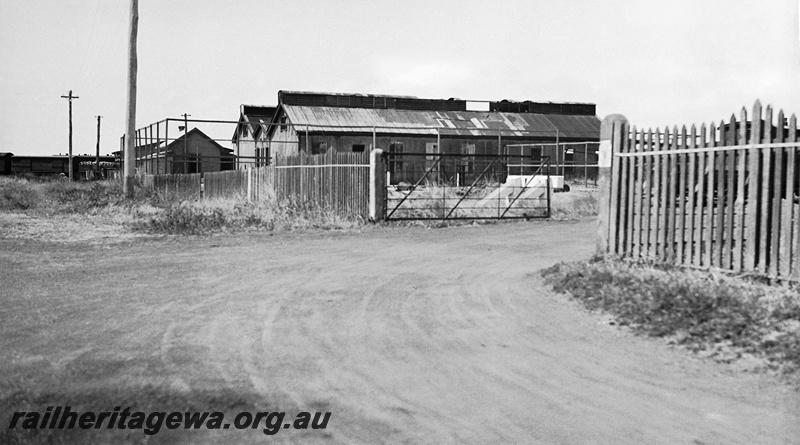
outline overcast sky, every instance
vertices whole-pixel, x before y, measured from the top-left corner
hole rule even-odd
[[[596,102],[599,117],[621,112],[636,126],[663,126],[718,121],[761,98],[762,103],[800,114],[800,34],[798,0],[735,1],[729,0],[482,1],[401,0],[273,1],[139,0],[137,127],[188,112],[193,118],[237,120],[239,104],[275,105],[280,89],[489,100]],[[102,115],[101,152],[116,151],[125,128],[128,16],[128,0],[0,0],[0,151],[48,155],[68,151],[68,103],[60,97],[71,89],[80,98],[74,101],[74,153],[95,153],[96,115]],[[220,132],[232,135],[232,126]]]

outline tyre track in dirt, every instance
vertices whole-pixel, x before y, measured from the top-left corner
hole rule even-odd
[[[600,323],[599,317],[586,314],[574,304],[545,290],[535,271],[558,260],[588,257],[593,249],[592,223],[568,225],[569,233],[555,223],[432,230],[414,229],[384,233],[384,237],[350,236],[304,240],[269,249],[271,258],[289,257],[295,269],[287,275],[259,275],[251,283],[267,304],[283,308],[269,317],[261,334],[261,345],[243,346],[230,366],[249,361],[248,354],[265,354],[271,357],[247,365],[245,373],[270,372],[264,384],[281,391],[298,407],[325,406],[335,414],[337,427],[327,431],[340,443],[496,443],[789,443],[797,432],[798,404],[760,377],[729,373],[722,366],[698,360],[655,341],[637,338]]]
[[[57,304],[94,314],[102,328],[76,330],[68,345],[74,350],[92,344],[90,355],[116,351],[143,362],[140,373],[149,379],[162,378],[181,391],[220,389],[261,395],[266,409],[333,412],[327,431],[303,433],[287,430],[269,438],[274,443],[372,443],[713,444],[788,444],[800,437],[800,401],[796,392],[768,377],[738,373],[725,366],[693,357],[655,340],[636,337],[602,321],[603,317],[587,313],[575,302],[546,290],[537,271],[556,262],[590,257],[594,248],[594,223],[533,222],[431,229],[413,227],[368,229],[358,233],[318,232],[180,239],[172,242],[145,241],[89,254],[82,265],[125,285],[112,289],[119,308],[101,303],[110,283],[72,283],[76,297]],[[50,296],[69,271],[53,270],[52,290],[46,282],[36,291]],[[67,326],[38,333],[42,342],[54,342]],[[223,436],[229,441],[248,440],[233,433]],[[202,434],[191,439],[203,444]],[[123,334],[97,336],[94,332]]]

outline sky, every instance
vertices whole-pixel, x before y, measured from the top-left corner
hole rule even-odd
[[[596,103],[599,118],[618,112],[639,128],[720,122],[745,107],[751,111],[755,100],[790,113],[800,113],[800,0],[609,0],[601,1],[480,0],[291,0],[139,0],[137,128],[186,113],[197,119],[237,120],[240,104],[276,105],[278,90],[401,95],[438,98]],[[0,0],[0,151],[37,156],[68,152],[68,101],[60,97],[73,90],[73,154],[96,152],[97,115],[101,115],[101,153],[116,151],[125,128],[130,1],[124,0]],[[221,124],[208,131],[214,137],[230,138],[234,125]]]

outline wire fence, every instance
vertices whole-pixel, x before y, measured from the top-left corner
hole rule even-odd
[[[550,216],[550,198],[551,188],[548,158],[519,155],[456,155],[448,154],[432,155],[407,153],[388,155],[387,169],[386,220],[431,219],[447,220],[452,219],[546,218]]]
[[[136,130],[135,155],[137,174],[179,174],[210,173],[267,166],[274,162],[276,156],[315,155],[330,153],[367,153],[378,147],[390,153],[460,154],[465,155],[476,154],[511,155],[519,151],[534,150],[550,159],[551,174],[561,176],[568,182],[582,183],[587,186],[597,184],[597,141],[548,140],[542,134],[508,129],[482,130],[474,134],[457,129],[404,126],[384,127],[375,126],[371,127],[340,125],[309,125],[301,123],[261,121],[253,122],[195,119],[185,118],[167,118]],[[124,135],[120,140],[120,150],[116,153],[121,167],[123,159]]]
[[[272,199],[333,210],[347,216],[366,218],[369,211],[369,154],[377,148],[381,148],[388,158],[388,186],[418,182],[421,171],[427,169],[432,159],[439,159],[436,183],[445,186],[445,192],[461,193],[469,189],[466,197],[455,195],[453,203],[458,209],[445,216],[459,218],[491,181],[500,189],[509,176],[528,176],[547,177],[548,188],[564,188],[564,181],[581,182],[587,186],[597,184],[597,141],[549,141],[540,134],[508,130],[487,130],[476,133],[451,128],[403,127],[361,127],[341,125],[309,125],[285,122],[250,122],[192,119],[169,118],[141,128],[136,132],[135,155],[137,173],[146,177],[142,183],[147,189],[181,198],[244,198],[252,200]],[[505,185],[499,204],[480,217],[537,217],[549,212],[549,197],[530,195],[528,184]],[[483,161],[491,158],[494,166],[489,174],[483,174],[480,186],[475,181],[485,167]],[[123,137],[119,154],[121,161],[125,142]],[[525,196],[514,196],[518,186]],[[494,168],[503,169],[503,174],[494,173]],[[396,186],[391,193],[403,193]],[[507,162],[516,157],[518,162]]]

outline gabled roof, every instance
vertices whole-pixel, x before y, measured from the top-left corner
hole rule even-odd
[[[599,117],[592,115],[556,115],[552,114],[468,111],[405,110],[397,109],[335,107],[322,106],[282,105],[291,124],[308,126],[308,131],[332,133],[351,132],[372,132],[373,127],[379,128],[379,132],[398,134],[435,135],[437,131],[444,135],[452,135],[496,137],[501,130],[504,136],[518,136],[590,140],[599,138],[600,126]]]
[[[165,140],[161,140],[151,143],[139,145],[135,147],[137,150],[146,151],[151,151],[156,148],[160,148],[166,146],[161,153],[170,153],[177,144],[183,144],[184,138],[188,138],[194,134],[206,139],[222,151],[232,153],[233,149],[223,147],[196,127],[167,144]],[[121,153],[121,151],[117,151],[113,153]]]
[[[166,148],[169,150],[175,145],[183,142],[184,138],[188,139],[190,135],[198,135],[201,137],[206,139],[214,145],[221,150],[233,153],[233,150],[222,146],[214,140],[197,128],[195,127],[184,135],[182,135],[178,138],[168,144]]]
[[[277,106],[272,106],[252,105],[242,104],[240,107],[240,117],[231,140],[235,143],[238,139],[241,132],[240,130],[243,125],[247,125],[250,133],[252,134],[256,132],[260,123],[264,121],[270,122],[277,109]]]

